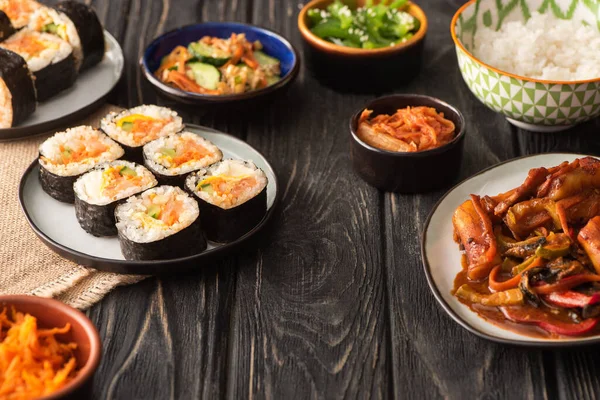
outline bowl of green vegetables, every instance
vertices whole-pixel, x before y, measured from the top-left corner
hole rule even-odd
[[[342,91],[359,92],[379,92],[393,89],[413,79],[421,69],[424,45],[428,24],[426,15],[420,7],[407,0],[311,0],[301,11],[298,18],[298,26],[303,39],[304,55],[308,68],[316,78],[326,85]]]

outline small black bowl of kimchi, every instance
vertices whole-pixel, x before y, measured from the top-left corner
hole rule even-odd
[[[374,100],[356,112],[350,120],[351,144],[351,156],[354,172],[371,185],[385,191],[405,193],[414,193],[430,191],[449,186],[458,178],[462,158],[465,133],[465,119],[458,110],[441,100],[427,96],[409,94],[385,96]]]
[[[297,77],[300,66],[299,55],[291,44],[283,37],[269,30],[246,24],[230,22],[207,22],[182,27],[164,34],[153,41],[146,49],[140,61],[140,66],[145,76],[158,92],[176,101],[189,104],[226,104],[243,102],[252,99],[269,97],[289,86]]]

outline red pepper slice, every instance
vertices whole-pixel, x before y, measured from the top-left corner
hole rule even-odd
[[[578,323],[566,323],[558,321],[550,321],[542,316],[536,315],[537,313],[523,315],[521,312],[515,312],[515,310],[510,307],[500,307],[506,318],[514,322],[531,324],[536,325],[548,332],[566,336],[578,336],[586,334],[595,328],[599,321],[599,318],[590,318]]]
[[[567,277],[560,280],[559,282],[551,284],[542,284],[535,287],[534,290],[537,294],[542,294],[540,295],[549,294],[555,292],[563,292],[571,289],[572,288],[587,282],[600,281],[600,275],[592,274],[584,274],[586,273]]]
[[[551,304],[559,307],[570,308],[574,308],[578,307],[582,308],[591,305],[596,304],[600,302],[600,294],[596,293],[590,296],[585,294],[569,290],[564,292],[554,292],[542,297],[545,301]]]

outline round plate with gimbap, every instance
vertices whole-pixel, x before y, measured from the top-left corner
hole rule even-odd
[[[40,148],[40,160],[35,160],[22,177],[19,194],[22,208],[33,230],[45,244],[62,256],[83,265],[106,271],[131,274],[150,274],[171,273],[201,267],[233,251],[263,228],[272,215],[279,196],[275,171],[264,157],[248,144],[232,136],[207,128],[180,124],[177,113],[165,117],[177,122],[168,132],[143,145],[143,159],[139,159],[137,153],[128,153],[122,136],[83,127],[73,128],[50,137]],[[139,112],[162,114],[169,109],[145,106],[119,115],[110,115],[108,120],[122,126],[122,119],[146,122]]]
[[[72,0],[61,1],[54,7],[44,5],[34,0],[0,0],[0,140],[8,140],[42,133],[83,117],[100,104],[122,76],[124,61],[123,53],[118,43],[102,26],[95,12],[91,6]]]

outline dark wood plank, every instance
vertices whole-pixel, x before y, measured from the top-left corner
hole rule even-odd
[[[526,350],[496,345],[478,338],[466,331],[447,316],[430,292],[423,273],[420,252],[420,240],[423,225],[432,207],[446,190],[441,190],[432,194],[412,195],[385,194],[384,199],[386,285],[389,302],[394,392],[401,399],[408,393],[418,393],[420,398],[550,398],[546,388],[546,372],[543,367],[543,352],[534,350]],[[426,52],[426,65],[420,77],[409,85],[403,92],[427,94],[444,99],[462,111],[467,121],[467,136],[461,174],[463,179],[486,167],[518,155],[517,148],[511,144],[518,133],[510,127],[506,120],[483,106],[466,87],[459,72],[454,47],[448,31],[453,10],[445,1],[420,1],[431,21]]]
[[[387,398],[389,387],[386,377],[389,366],[388,341],[385,326],[385,307],[380,252],[380,196],[349,174],[349,162],[347,121],[349,113],[365,101],[365,97],[343,95],[323,88],[303,70],[298,80],[285,96],[264,107],[259,121],[250,120],[247,141],[266,155],[278,172],[284,194],[271,234],[262,249],[241,256],[229,360],[228,398]],[[295,22],[299,6],[296,1],[254,0],[253,22],[280,32],[300,48]]]

